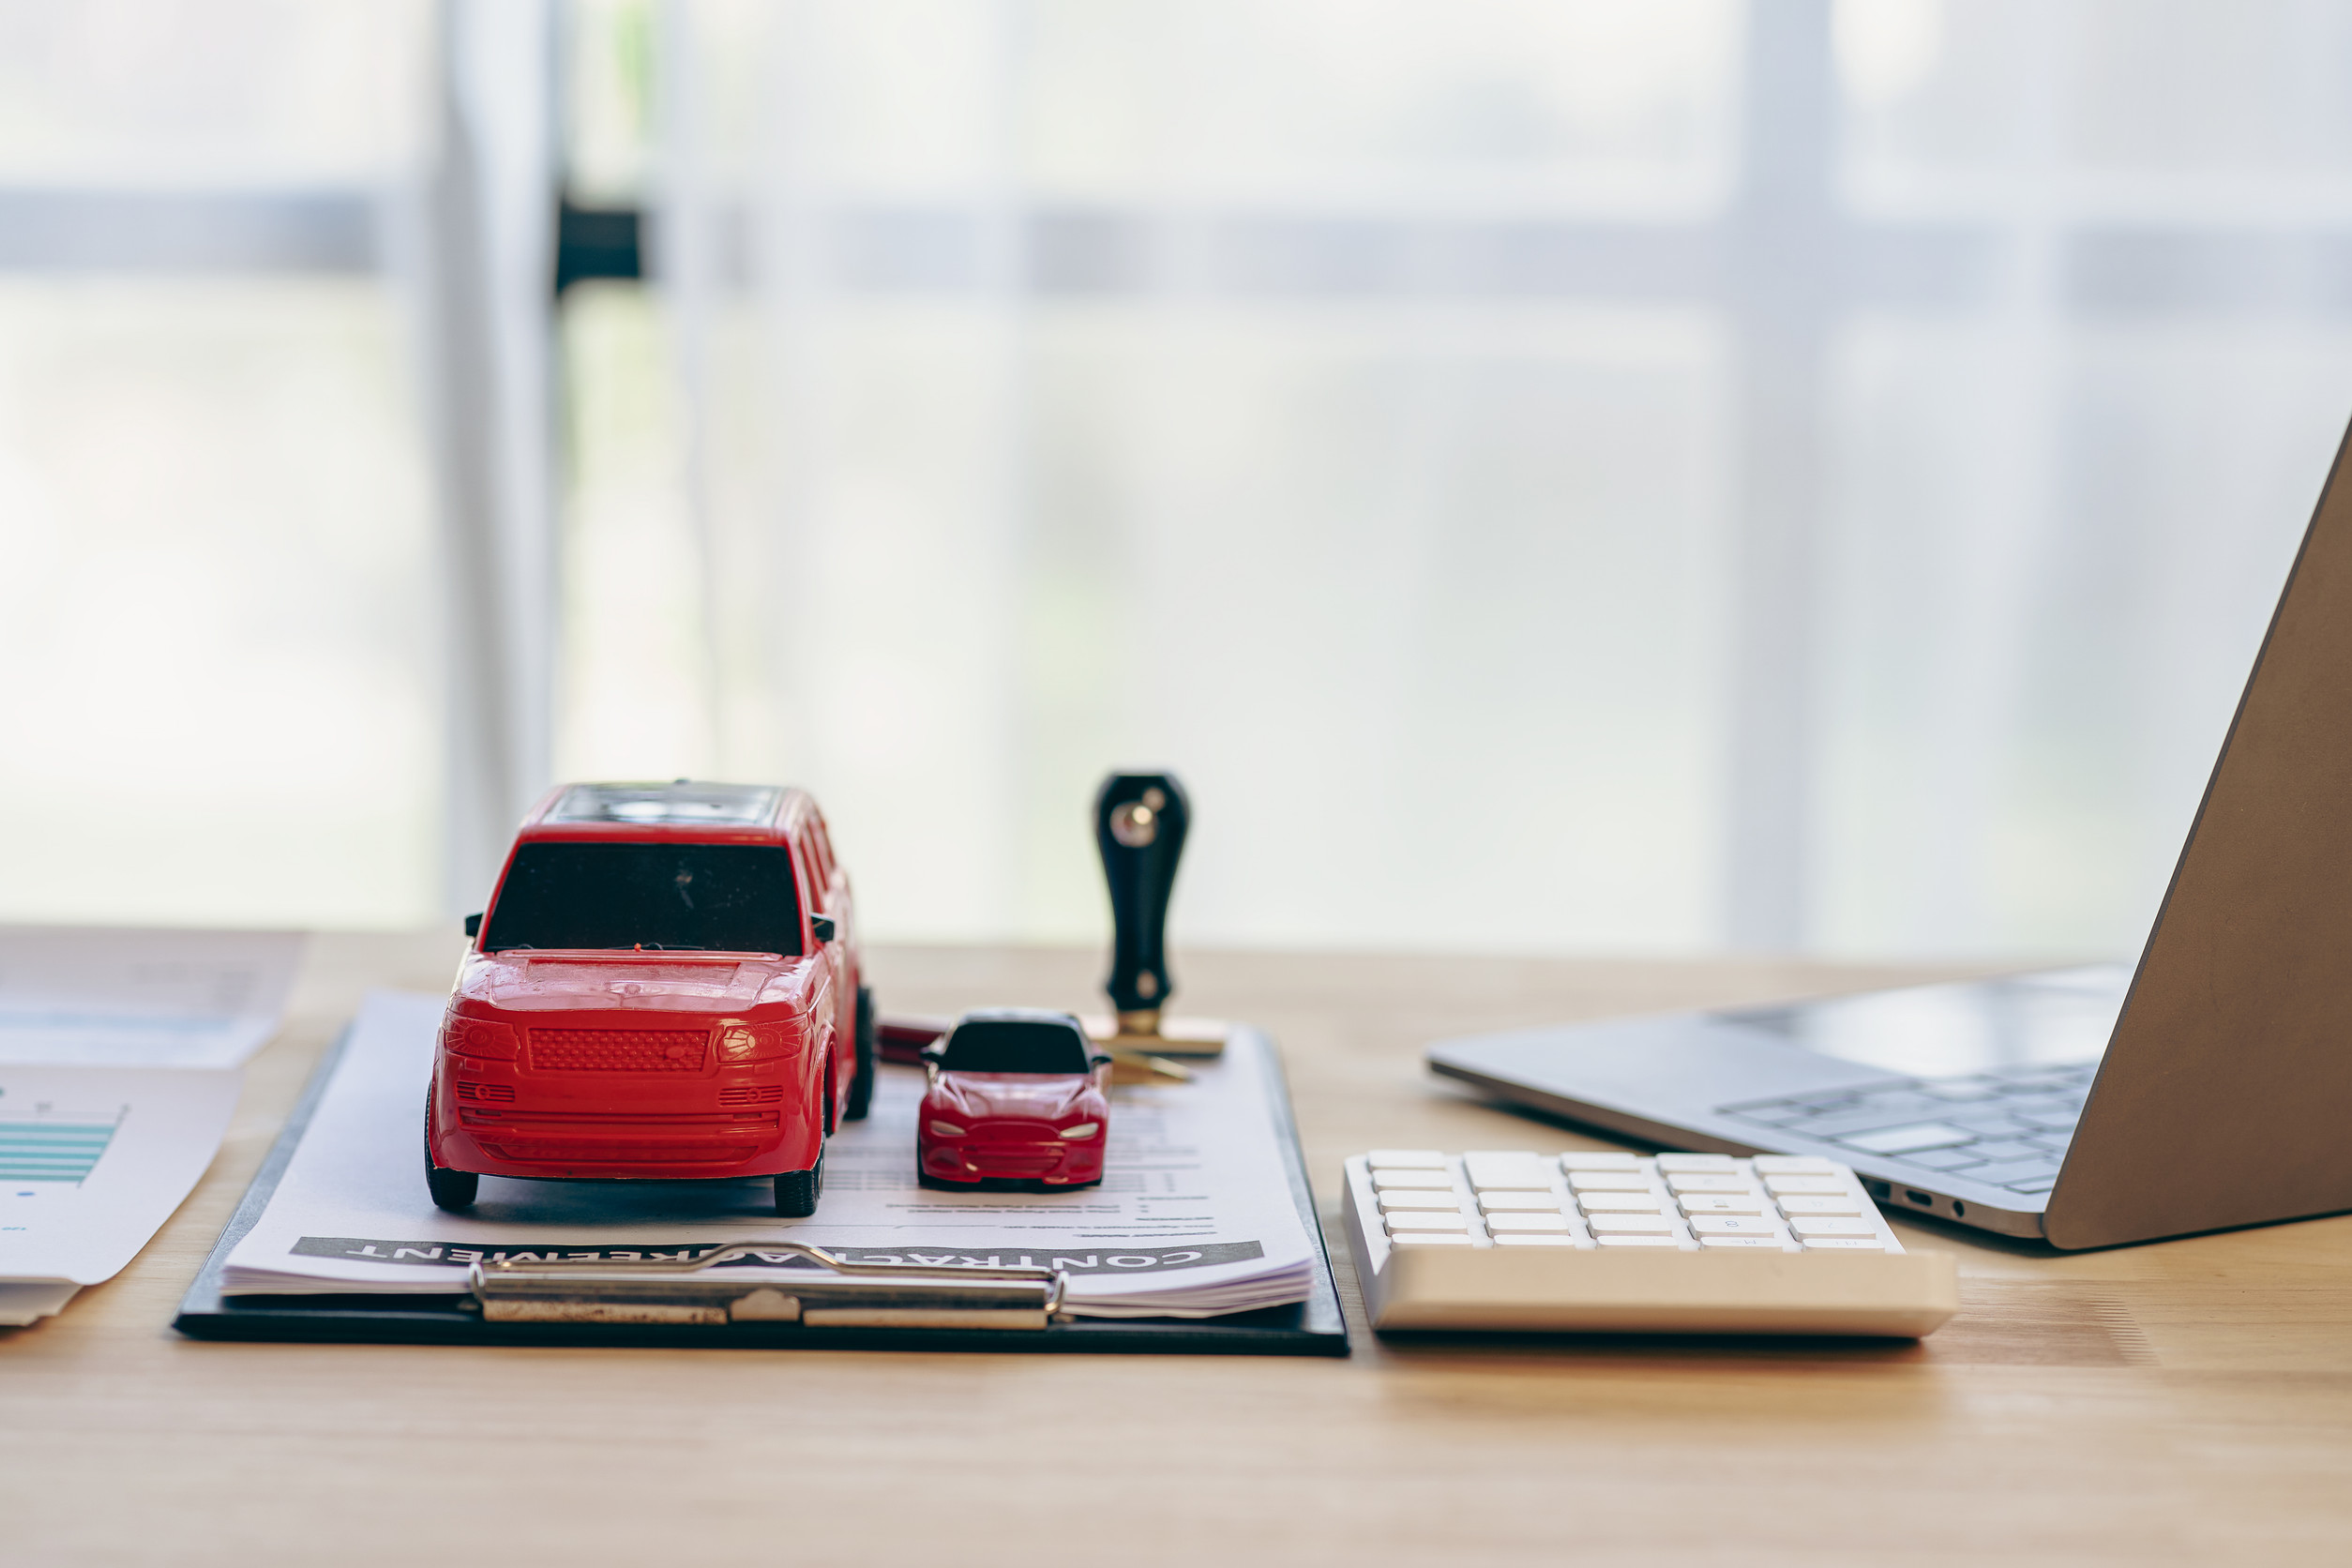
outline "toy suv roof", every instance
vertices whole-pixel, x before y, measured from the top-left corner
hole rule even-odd
[[[813,809],[807,792],[793,787],[713,783],[681,779],[672,782],[578,784],[565,788],[521,823],[518,841],[551,838],[587,840],[609,837],[684,838],[708,842],[782,843]]]

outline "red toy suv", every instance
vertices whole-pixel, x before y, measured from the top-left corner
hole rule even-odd
[[[1109,1112],[1106,1088],[1112,1057],[1097,1053],[1078,1020],[1070,1014],[1026,1008],[995,1008],[966,1012],[942,1040],[923,1050],[929,1081],[917,1119],[918,1181],[927,1186],[1008,1183],[1059,1187],[1089,1185],[1102,1181]]]
[[[810,1215],[821,1189],[824,1140],[841,1121],[865,1116],[874,1079],[873,1008],[852,931],[850,888],[813,799],[799,790],[680,781],[670,784],[579,784],[553,790],[525,820],[486,912],[466,922],[475,943],[463,961],[445,1016],[425,1116],[425,1164],[433,1202],[455,1211],[474,1202],[480,1175],[579,1180],[774,1178],[778,1214]]]

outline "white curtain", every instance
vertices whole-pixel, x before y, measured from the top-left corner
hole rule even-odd
[[[416,189],[431,137],[432,6],[417,0],[0,0],[0,921],[406,927],[442,915],[445,766],[433,466],[422,437],[403,257],[420,249]],[[544,310],[515,324],[544,334]]]
[[[2142,934],[2352,399],[2352,7],[2336,0],[809,0],[670,3],[657,247],[685,418],[711,768],[807,781],[827,804],[877,927],[897,936],[1091,938],[1102,919],[1084,802],[1110,766],[1173,766],[1197,797],[1177,922],[1192,941],[1634,951],[1746,946],[1897,954],[2128,949]]]
[[[441,0],[436,20],[435,133],[415,242],[404,257],[418,297],[425,410],[437,472],[444,596],[440,630],[446,679],[448,786],[445,826],[445,897],[461,910],[476,909],[498,871],[518,820],[550,779],[557,582],[550,336],[557,170],[553,13],[546,0]]]

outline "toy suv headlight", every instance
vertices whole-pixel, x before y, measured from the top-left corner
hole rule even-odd
[[[451,1053],[476,1058],[513,1060],[520,1056],[520,1041],[515,1030],[506,1024],[459,1018],[449,1020],[444,1031],[444,1044]]]
[[[723,1064],[735,1064],[778,1059],[792,1054],[797,1043],[796,1032],[792,1025],[773,1024],[769,1025],[731,1027],[722,1032],[717,1057]]]
[[[1064,1140],[1084,1140],[1093,1138],[1101,1130],[1101,1123],[1090,1121],[1072,1124],[1062,1129],[1060,1135]]]

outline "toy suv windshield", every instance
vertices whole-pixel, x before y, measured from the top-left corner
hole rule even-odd
[[[782,847],[684,843],[524,843],[516,850],[482,943],[484,951],[629,948],[768,953],[791,957],[800,953],[800,912],[790,852]]]

